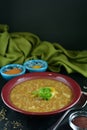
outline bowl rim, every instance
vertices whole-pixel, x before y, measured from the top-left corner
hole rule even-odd
[[[30,115],[50,115],[57,114],[63,112],[68,109],[75,105],[79,100],[81,96],[81,89],[79,85],[75,80],[68,76],[61,74],[53,72],[35,72],[33,73],[27,73],[23,75],[16,77],[7,82],[3,87],[1,93],[1,97],[4,103],[10,108],[15,111],[19,112],[23,114]],[[11,102],[9,98],[10,92],[13,87],[18,84],[27,80],[36,79],[40,78],[41,77],[49,78],[51,79],[55,79],[65,83],[65,84],[69,85],[69,88],[70,86],[74,95],[72,102],[68,105],[61,109],[49,112],[30,112],[22,110],[14,106]]]
[[[19,64],[8,64],[6,65],[2,67],[1,66],[0,73],[1,75],[11,77],[20,75],[25,73],[26,69],[23,65]],[[20,73],[16,74],[9,74],[3,73],[5,72],[3,71],[9,67],[17,67],[22,69],[22,71]]]

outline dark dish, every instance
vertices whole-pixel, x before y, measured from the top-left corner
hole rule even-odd
[[[15,78],[10,81],[6,84],[5,85],[2,90],[1,95],[2,98],[5,104],[12,109],[18,112],[20,112],[24,114],[33,115],[51,115],[55,114],[60,113],[68,109],[77,103],[81,96],[81,91],[80,87],[73,79],[69,77],[64,75],[51,72],[40,72],[42,73],[36,72],[38,73],[32,73],[23,75]],[[73,96],[72,101],[66,106],[60,109],[48,112],[30,112],[22,110],[13,105],[11,101],[9,96],[11,92],[11,91],[15,86],[16,85],[17,85],[28,80],[41,79],[43,78],[50,79],[62,82],[67,85],[68,85],[68,87],[72,90]]]

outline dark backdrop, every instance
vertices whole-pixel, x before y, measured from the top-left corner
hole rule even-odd
[[[41,40],[46,40],[52,42],[57,42],[67,49],[73,49],[80,50],[78,49],[84,50],[82,49],[87,49],[87,5],[87,0],[0,0],[0,24],[8,24],[10,28],[9,31],[12,32],[18,31],[27,32],[31,32],[39,36]]]

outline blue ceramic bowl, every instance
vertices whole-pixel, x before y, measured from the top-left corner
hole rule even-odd
[[[0,73],[3,78],[7,80],[9,80],[15,77],[25,74],[26,70],[26,69],[23,65],[17,64],[9,64],[5,66],[4,66],[0,69]],[[20,72],[15,74],[13,73],[9,74],[11,73],[4,73],[13,69],[16,69],[14,68],[21,70]]]
[[[29,72],[45,72],[47,70],[48,66],[47,62],[43,60],[29,60],[25,62],[24,65]]]

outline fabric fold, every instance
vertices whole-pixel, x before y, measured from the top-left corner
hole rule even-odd
[[[26,61],[30,59],[41,59],[47,61],[48,65],[48,70],[51,71],[56,72],[60,72],[63,66],[68,74],[76,72],[81,74],[86,77],[87,77],[87,50],[81,50],[83,51],[77,50],[68,50],[66,49],[58,43],[52,43],[48,41],[41,41],[39,37],[36,35],[32,33],[28,32],[15,32],[9,33],[8,31],[9,27],[6,25],[0,25],[0,67],[1,67],[7,64],[16,63],[22,64]]]

